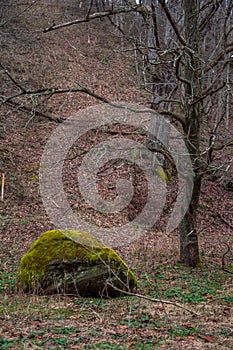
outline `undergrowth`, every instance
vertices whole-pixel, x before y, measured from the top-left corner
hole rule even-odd
[[[199,339],[201,344],[208,342],[216,346],[224,342],[231,345],[232,335],[231,325],[229,319],[233,303],[232,292],[232,278],[221,270],[204,268],[197,270],[186,268],[181,265],[177,264],[172,266],[161,266],[154,272],[138,272],[139,285],[137,294],[144,295],[161,300],[156,302],[144,300],[137,296],[127,296],[111,299],[70,297],[62,295],[50,296],[22,295],[15,293],[16,272],[1,274],[0,285],[0,297],[1,301],[0,318],[3,325],[0,335],[0,349],[115,349],[162,349],[165,344],[173,344],[174,350],[180,341],[186,342],[191,339]],[[176,306],[176,303],[187,307],[191,312],[186,311]],[[162,300],[167,300],[175,304],[164,304]]]

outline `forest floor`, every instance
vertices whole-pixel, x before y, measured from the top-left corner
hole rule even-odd
[[[101,102],[86,94],[69,93],[43,96],[29,94],[14,100],[18,105],[6,104],[0,107],[0,172],[5,174],[5,194],[0,206],[0,349],[191,349],[233,349],[233,274],[223,270],[223,261],[230,270],[232,265],[233,221],[232,211],[233,203],[233,193],[225,190],[222,184],[206,178],[203,183],[198,214],[198,227],[202,265],[196,269],[184,267],[179,263],[179,242],[177,230],[169,234],[165,233],[169,203],[173,201],[175,182],[168,185],[166,207],[158,222],[151,230],[127,245],[120,246],[116,249],[136,274],[138,281],[138,294],[111,299],[70,297],[61,295],[51,296],[28,295],[16,291],[17,271],[20,259],[40,234],[55,227],[45,211],[39,191],[39,175],[40,161],[44,147],[52,132],[60,124],[46,117],[66,119],[75,113]],[[131,51],[122,53],[123,42],[115,29],[105,20],[65,28],[49,33],[43,33],[43,29],[53,24],[78,18],[82,15],[76,1],[42,1],[33,2],[4,2],[0,5],[1,13],[0,27],[1,71],[1,95],[10,96],[21,91],[5,70],[26,89],[37,90],[44,88],[69,88],[79,84],[112,101],[148,105],[149,94],[142,89],[136,70],[137,62]],[[64,185],[69,203],[81,216],[99,223],[101,227],[109,228],[124,223],[126,219],[135,217],[145,196],[145,182],[140,171],[131,166],[130,170],[137,188],[134,204],[123,211],[123,217],[96,211],[83,202],[76,183],[76,170],[84,155],[76,152],[75,157],[65,163],[64,176]],[[76,149],[87,151],[100,142],[124,135],[138,142],[145,142],[145,136],[126,126],[115,126],[91,131],[76,143]],[[114,198],[116,187],[110,185],[120,177],[127,177],[130,168],[123,163],[111,164],[103,170],[99,190],[107,199]],[[22,106],[28,106],[29,111],[22,110]],[[112,171],[117,168],[116,175],[112,176]],[[39,115],[34,111],[40,111],[44,115]]]

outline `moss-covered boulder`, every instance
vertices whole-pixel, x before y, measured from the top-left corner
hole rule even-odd
[[[96,296],[112,297],[122,294],[119,290],[128,291],[132,291],[136,286],[137,282],[133,273],[114,250],[107,247],[101,242],[88,233],[79,231],[59,230],[54,230],[43,233],[33,244],[29,250],[21,259],[18,274],[17,286],[19,290],[41,294],[52,294],[57,293],[68,294],[72,294],[84,296]]]

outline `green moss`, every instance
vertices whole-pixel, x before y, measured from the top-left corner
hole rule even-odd
[[[110,266],[112,272],[118,274],[119,278],[126,279],[126,275],[131,285],[136,286],[137,282],[133,273],[113,249],[107,247],[101,242],[91,235],[85,232],[80,231],[62,230],[52,230],[44,233],[36,240],[26,254],[21,258],[18,274],[18,288],[28,291],[33,289],[37,289],[44,277],[47,269],[51,262],[62,260],[63,261],[71,261],[75,260],[83,264],[87,263],[92,265],[99,264]]]

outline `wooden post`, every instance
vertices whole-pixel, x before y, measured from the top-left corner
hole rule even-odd
[[[5,179],[5,175],[6,174],[2,173],[1,178],[1,199],[3,202],[4,198],[4,191]]]

